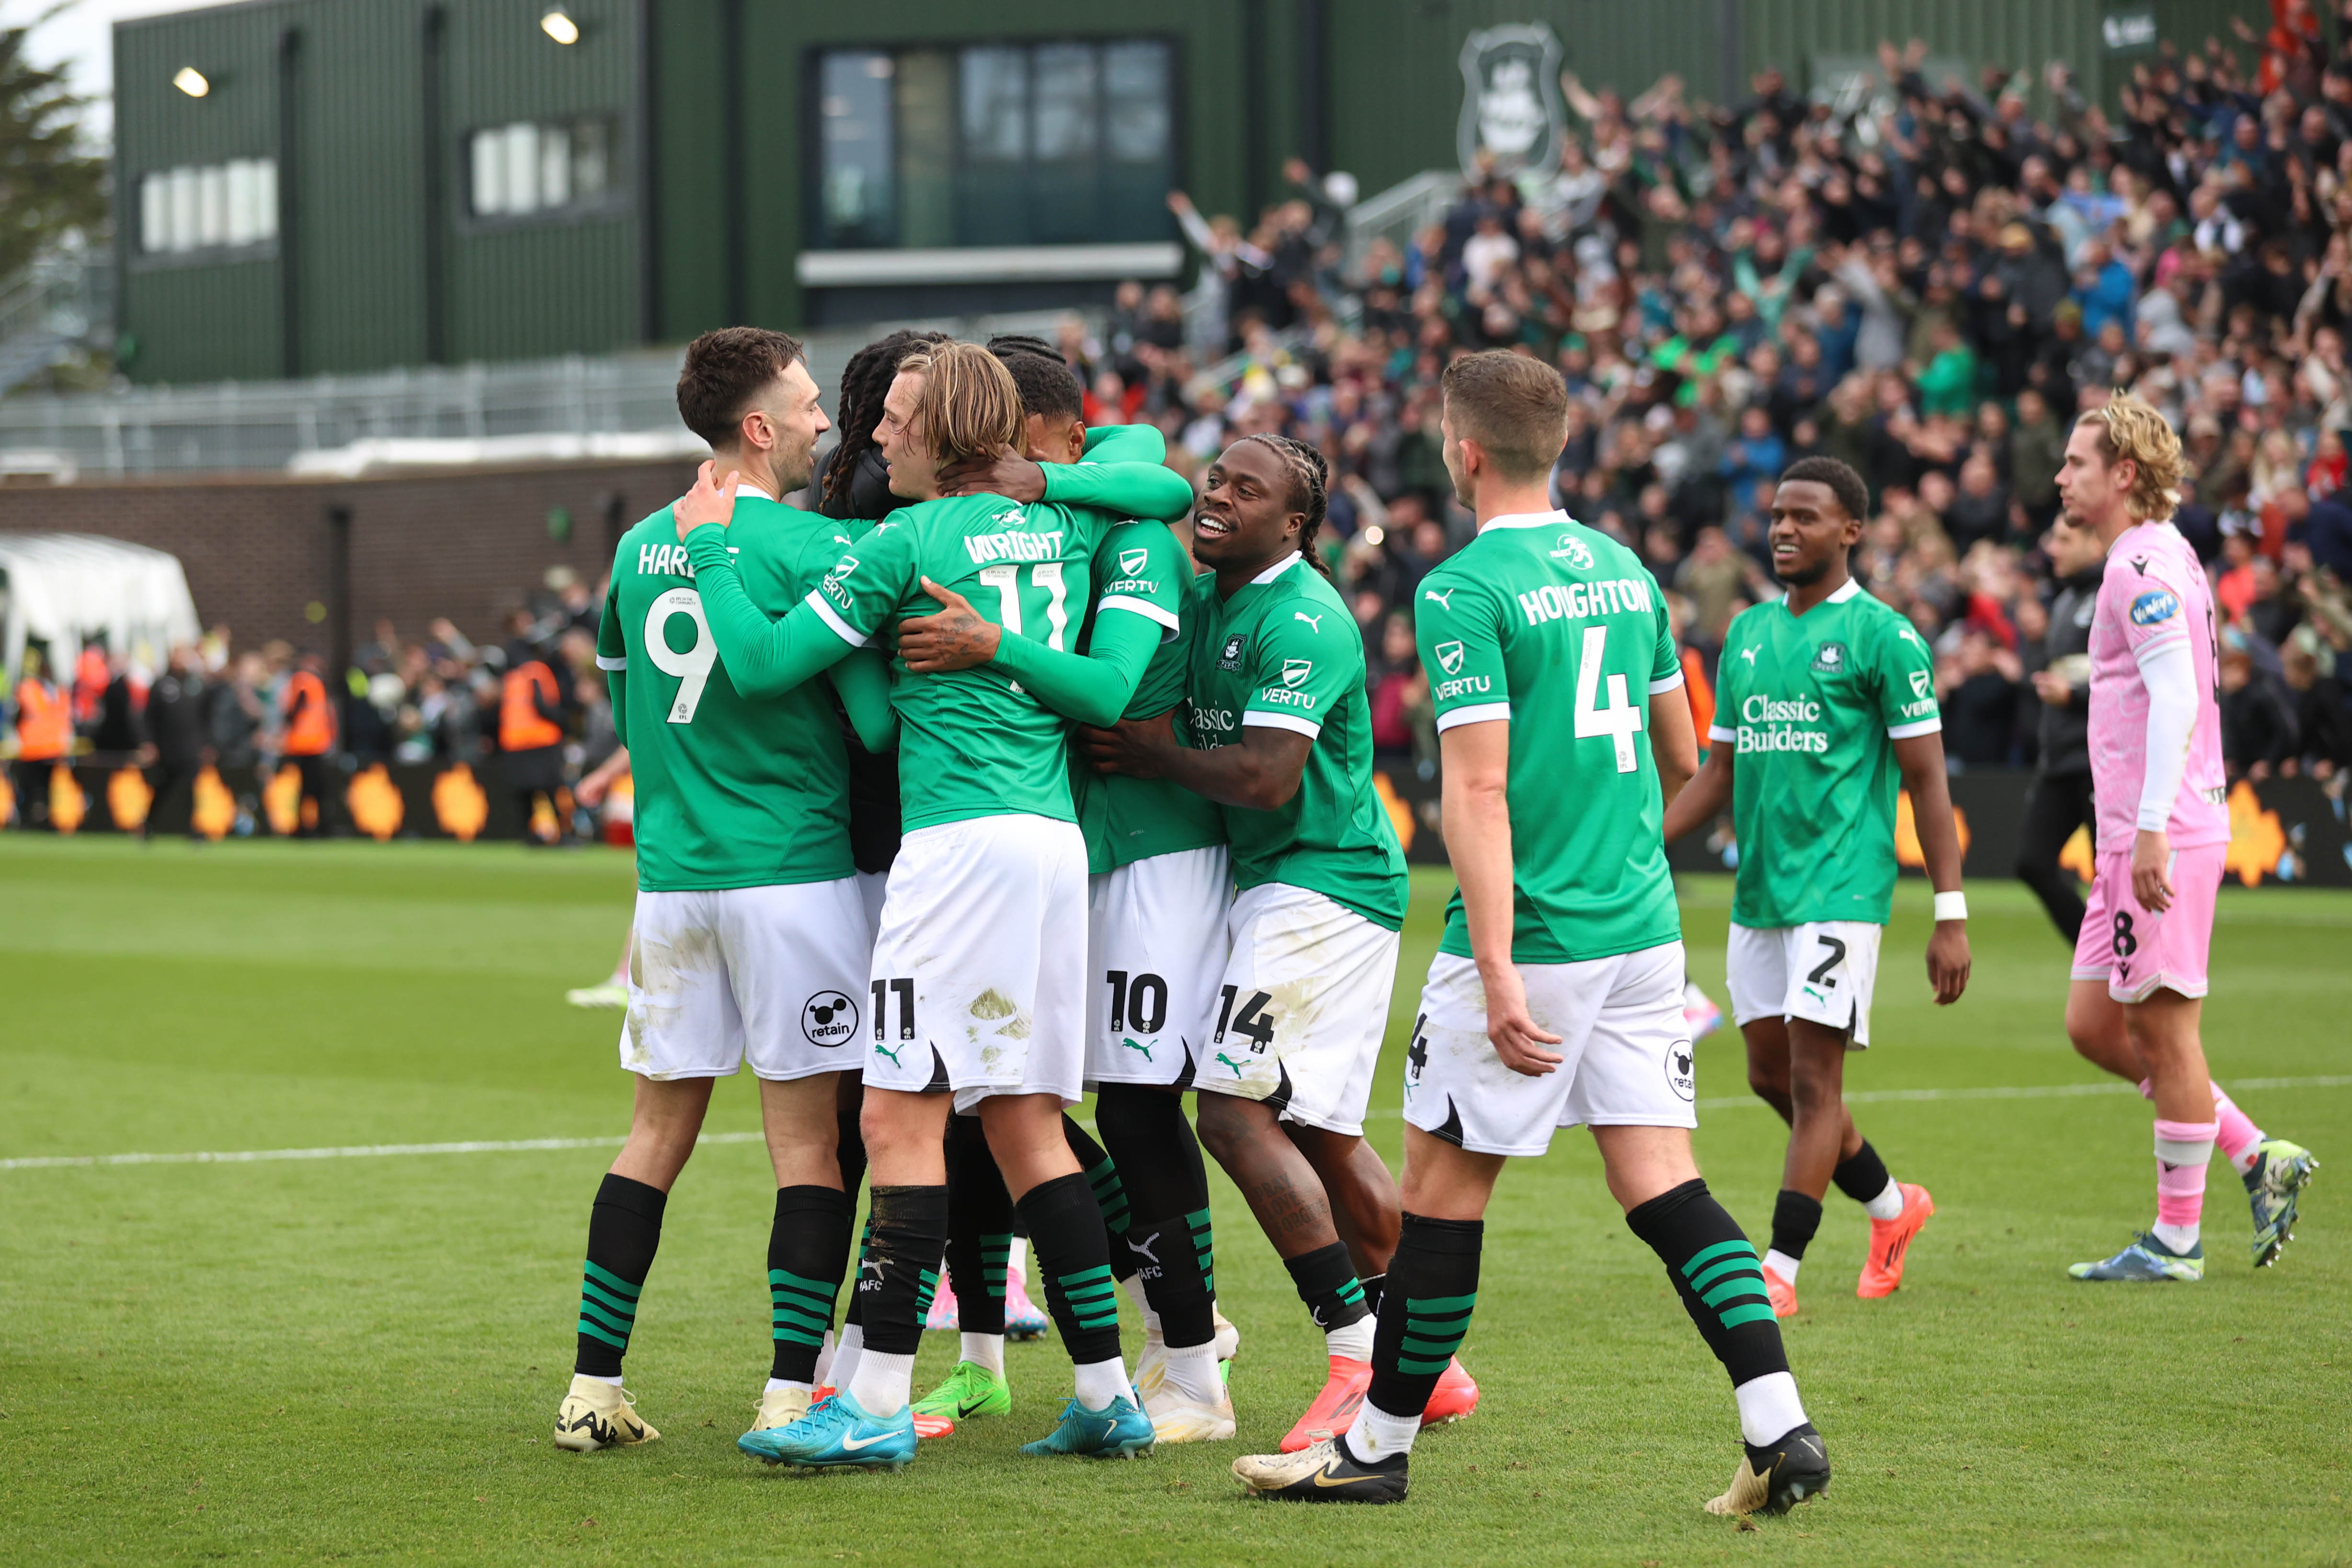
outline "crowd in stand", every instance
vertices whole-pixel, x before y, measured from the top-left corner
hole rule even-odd
[[[1173,288],[1127,284],[1098,329],[1071,318],[1060,343],[1087,389],[1088,423],[1156,422],[1177,466],[1195,473],[1235,436],[1276,430],[1314,442],[1332,463],[1326,542],[1367,642],[1376,747],[1389,763],[1433,764],[1435,735],[1410,625],[1417,582],[1470,534],[1442,464],[1438,376],[1453,353],[1503,346],[1554,363],[1573,394],[1570,440],[1553,478],[1559,505],[1637,550],[1665,588],[1702,691],[1734,614],[1769,595],[1768,511],[1776,475],[1800,456],[1834,455],[1864,475],[1873,500],[1854,572],[1936,647],[1948,761],[1955,769],[2034,765],[2045,710],[2080,706],[2084,673],[2053,652],[2051,605],[2065,586],[2047,547],[2061,450],[2073,417],[2123,387],[2159,407],[2183,434],[2191,468],[2176,519],[2215,575],[2225,748],[2233,776],[2341,776],[2352,760],[2352,0],[2325,26],[2300,0],[2281,0],[2269,34],[2244,33],[2251,63],[2216,39],[2135,66],[2114,113],[2085,100],[2065,67],[1927,81],[1923,45],[1883,46],[1870,90],[1810,102],[1768,69],[1737,106],[1702,105],[1672,76],[1631,99],[1561,79],[1575,122],[1552,166],[1470,180],[1440,224],[1348,254],[1348,178],[1289,166],[1297,194],[1244,226],[1170,197],[1204,279],[1190,313]],[[613,753],[610,715],[593,659],[597,593],[559,568],[496,647],[476,647],[445,619],[410,641],[382,623],[332,688],[337,750],[348,763],[478,761],[498,749],[509,670],[532,657],[558,674],[552,705],[573,777]],[[283,642],[234,656],[224,631],[171,656],[173,718],[159,721],[144,673],[95,650],[69,682],[76,729],[101,753],[194,745],[220,763],[266,766],[280,754],[299,657]]]
[[[1297,195],[1244,226],[1171,199],[1203,261],[1210,348],[1189,350],[1177,296],[1129,285],[1102,333],[1069,324],[1063,343],[1090,390],[1089,418],[1156,421],[1180,465],[1200,465],[1237,434],[1276,429],[1312,440],[1331,458],[1330,543],[1368,643],[1380,747],[1428,760],[1434,747],[1409,626],[1415,583],[1469,532],[1440,461],[1438,377],[1449,354],[1503,346],[1557,364],[1576,407],[1554,491],[1568,511],[1635,547],[1670,592],[1681,632],[1708,674],[1734,613],[1769,594],[1767,508],[1776,474],[1799,456],[1841,457],[1866,478],[1874,506],[1854,565],[1866,588],[1903,610],[1937,648],[1948,755],[1955,768],[2032,765],[2042,706],[2064,704],[2079,674],[2045,672],[2048,607],[2060,586],[2042,541],[2057,510],[2054,478],[2071,420],[2120,386],[2157,405],[2184,434],[2194,472],[2176,519],[2216,575],[2227,749],[2234,774],[2335,773],[2352,763],[2352,725],[2336,665],[2352,648],[2352,3],[2330,28],[2289,0],[2247,64],[2217,40],[2136,66],[2113,113],[2084,100],[2065,68],[1927,81],[1924,46],[1882,47],[1875,85],[1836,109],[1796,96],[1778,71],[1760,72],[1746,102],[1710,109],[1669,77],[1631,100],[1562,78],[1576,122],[1554,166],[1470,181],[1441,225],[1349,258],[1333,190],[1294,163]]]
[[[19,763],[16,802],[20,825],[37,825],[42,801],[34,769],[66,760],[148,765],[162,792],[210,764],[229,776],[268,777],[286,763],[323,756],[346,773],[381,763],[480,764],[499,751],[515,749],[517,715],[509,700],[509,678],[536,661],[551,676],[545,689],[526,693],[527,715],[559,732],[565,780],[592,773],[617,750],[605,681],[593,664],[600,601],[592,588],[566,567],[550,570],[541,589],[506,613],[506,642],[477,645],[445,616],[406,639],[391,620],[379,620],[338,676],[318,652],[280,640],[238,650],[226,626],[215,626],[194,645],[173,648],[157,668],[143,650],[109,651],[102,639],[85,644],[71,670],[49,669],[39,647],[32,647],[9,701]],[[55,735],[34,735],[51,713]],[[245,824],[252,821],[251,801],[243,801]]]

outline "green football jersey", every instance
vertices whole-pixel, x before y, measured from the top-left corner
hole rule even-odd
[[[1192,628],[1199,616],[1184,614],[1192,598],[1193,566],[1174,532],[1162,522],[1138,522],[1110,530],[1096,555],[1092,578],[1099,584],[1095,617],[1108,612],[1141,614],[1163,626],[1164,635],[1122,717],[1150,719],[1180,709],[1184,701]],[[1099,774],[1074,747],[1071,778],[1079,821],[1087,837],[1090,872],[1098,873],[1153,857],[1224,843],[1223,816],[1215,804],[1167,780]]]
[[[716,889],[829,880],[854,874],[847,837],[846,756],[830,689],[820,677],[772,699],[751,700],[736,690],[709,633],[691,564],[667,505],[625,533],[616,552],[598,637],[599,666],[623,672],[624,721],[634,784],[637,868],[641,889],[659,891]],[[839,557],[846,538],[841,524],[744,491],[725,540],[749,597],[770,613],[782,613],[803,599]]]
[[[1899,775],[1891,741],[1940,731],[1931,651],[1906,617],[1850,582],[1801,616],[1790,615],[1784,597],[1743,610],[1727,631],[1709,742],[1734,744],[1733,816],[1739,854],[1732,921],[1744,927],[1768,929],[1830,920],[1887,923],[1897,868],[1894,837]]]
[[[1655,764],[1643,733],[1650,699],[1684,684],[1663,595],[1638,558],[1622,544],[1557,512],[1492,519],[1469,544],[1423,579],[1414,605],[1416,637],[1441,732],[1457,725],[1503,720],[1510,724],[1507,798],[1512,837],[1515,909],[1512,956],[1515,963],[1554,964],[1614,956],[1680,940],[1679,913],[1663,843],[1663,802]],[[1460,890],[1450,901],[1441,952],[1473,955]]]
[[[923,502],[894,511],[841,556],[804,601],[839,636],[857,646],[891,634],[899,619],[935,614],[940,606],[921,586],[925,577],[964,596],[979,615],[1012,634],[1065,649],[1077,632],[1088,599],[1090,561],[1111,520],[1092,509],[976,495]],[[899,763],[904,830],[989,816],[1024,814],[1076,821],[1069,784],[1066,722],[1005,675],[986,666],[943,674],[916,675],[894,659],[892,702],[900,721]]]
[[[1360,633],[1335,587],[1296,553],[1224,598],[1212,573],[1198,577],[1192,608],[1200,622],[1190,648],[1189,715],[1192,743],[1206,749],[1241,743],[1243,728],[1266,725],[1309,736],[1313,741],[1297,793],[1277,810],[1222,807],[1236,886],[1243,889],[1272,882],[1315,890],[1391,931],[1402,929],[1409,879],[1396,833],[1373,784],[1366,666]]]

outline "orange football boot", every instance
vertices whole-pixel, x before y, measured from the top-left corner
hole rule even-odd
[[[1441,1374],[1423,1414],[1422,1426],[1426,1426],[1456,1421],[1475,1413],[1479,1398],[1478,1386],[1456,1357],[1451,1359],[1445,1371]]]
[[[1281,1444],[1281,1452],[1296,1453],[1346,1431],[1353,1424],[1368,1393],[1372,1370],[1369,1363],[1331,1354],[1328,1382]]]
[[[1905,1203],[1896,1218],[1885,1221],[1872,1220],[1870,1255],[1858,1280],[1856,1293],[1860,1299],[1880,1299],[1891,1294],[1900,1287],[1908,1245],[1936,1211],[1930,1194],[1922,1186],[1906,1183],[1898,1184]]]

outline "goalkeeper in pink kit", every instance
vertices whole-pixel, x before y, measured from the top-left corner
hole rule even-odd
[[[2198,1281],[2204,1273],[2200,1226],[2207,1167],[2218,1142],[2247,1187],[2254,1218],[2253,1263],[2269,1266],[2290,1237],[2299,1195],[2317,1164],[2306,1149],[2265,1136],[2209,1077],[2200,1030],[2212,928],[2230,836],[2217,691],[2218,626],[2207,577],[2193,550],[2170,522],[2182,466],[2179,437],[2152,405],[2120,395],[2076,421],[2057,481],[2067,517],[2109,547],[2091,633],[2089,742],[2096,814],[2096,874],[2074,960],[2065,1025],[2083,1056],[2133,1082],[2156,1104],[2157,1221],[2115,1257],[2070,1268],[2074,1279],[2099,1281]]]

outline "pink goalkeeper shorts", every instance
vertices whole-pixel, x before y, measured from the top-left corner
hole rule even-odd
[[[2143,909],[2134,894],[2128,850],[2099,855],[2071,973],[2074,980],[2105,979],[2111,997],[2125,1004],[2143,1002],[2160,987],[2194,999],[2207,995],[2209,956],[2218,894],[2228,846],[2210,845],[2174,850],[2170,868],[2172,906],[2162,913]]]

